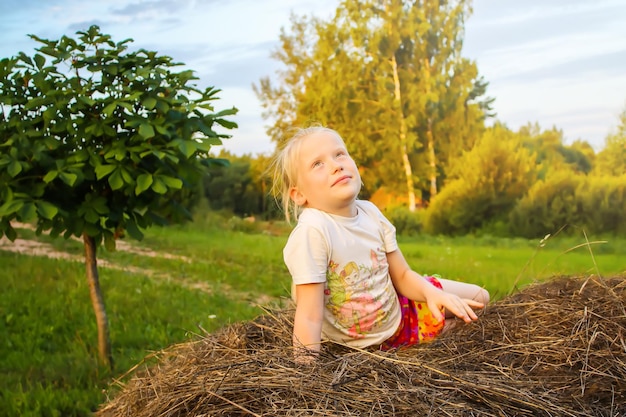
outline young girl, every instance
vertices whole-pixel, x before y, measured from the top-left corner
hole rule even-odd
[[[472,308],[482,308],[490,300],[487,291],[475,285],[430,277],[424,277],[411,270],[397,244],[394,227],[371,202],[356,199],[362,185],[358,168],[348,153],[340,134],[323,126],[299,130],[279,153],[275,162],[274,185],[280,193],[287,220],[298,219],[284,249],[284,259],[293,280],[292,295],[296,304],[293,338],[297,361],[307,363],[319,352],[322,338],[360,348],[378,345],[384,350],[431,340],[442,331],[446,314],[470,322],[478,318]]]

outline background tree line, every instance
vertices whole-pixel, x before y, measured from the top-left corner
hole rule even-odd
[[[482,232],[531,237],[543,236],[566,225],[583,227],[597,233],[626,233],[626,113],[622,114],[617,132],[607,137],[605,148],[597,154],[583,139],[566,146],[561,130],[554,128],[545,131],[532,123],[515,132],[496,121],[489,128],[486,122],[495,117],[492,107],[494,100],[486,95],[488,83],[479,73],[476,63],[462,56],[464,23],[471,13],[471,1],[398,0],[366,1],[345,0],[341,2],[333,18],[325,20],[304,16],[292,16],[290,28],[281,30],[280,46],[272,55],[284,65],[276,80],[262,78],[255,90],[265,110],[265,118],[271,122],[267,132],[279,148],[288,135],[290,128],[317,122],[338,130],[343,136],[352,155],[361,169],[364,186],[361,197],[373,200],[405,231],[451,234]],[[266,197],[267,183],[260,175],[268,157],[224,155],[233,162],[229,167],[216,167],[205,180],[205,194],[213,208],[231,210],[242,217],[255,214],[267,218],[278,216],[275,207]]]
[[[439,193],[428,201],[421,200],[422,207],[413,212],[409,210],[406,197],[383,185],[365,196],[381,207],[403,233],[426,233],[455,235],[470,233],[486,233],[502,236],[540,237],[566,226],[580,227],[591,233],[625,235],[626,231],[626,108],[621,115],[618,130],[607,136],[604,149],[596,153],[587,142],[580,140],[569,145],[563,144],[563,133],[555,128],[543,130],[536,124],[529,124],[515,132],[500,124],[486,128],[474,146],[449,162],[443,167],[449,174]],[[269,156],[233,155],[223,151],[219,156],[231,160],[229,165],[214,166],[204,179],[204,194],[212,209],[229,211],[240,216],[256,216],[263,219],[278,219],[282,217],[272,197],[268,194],[269,178],[263,175]]]

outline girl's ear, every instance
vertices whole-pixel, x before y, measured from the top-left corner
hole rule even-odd
[[[296,187],[292,187],[289,192],[289,196],[292,201],[294,201],[295,204],[299,206],[303,206],[306,202],[306,198]]]

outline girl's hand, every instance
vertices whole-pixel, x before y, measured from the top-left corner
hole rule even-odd
[[[479,309],[484,307],[483,303],[470,299],[464,299],[457,296],[456,295],[439,290],[438,290],[431,293],[427,298],[427,304],[434,317],[440,321],[444,319],[443,308],[467,323],[469,323],[478,319],[478,317],[472,308],[477,308]]]

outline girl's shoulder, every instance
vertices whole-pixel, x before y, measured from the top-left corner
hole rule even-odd
[[[292,235],[299,234],[307,234],[313,231],[319,234],[325,234],[329,226],[332,222],[332,220],[328,214],[320,210],[309,208],[305,208],[299,215],[297,223],[292,231]]]
[[[373,203],[371,201],[365,200],[356,200],[357,208],[361,210],[368,215],[372,216],[383,217],[383,215],[379,208]]]
[[[329,215],[321,210],[310,208],[303,209],[298,218],[298,225],[318,225],[322,224],[328,220]]]
[[[384,229],[395,233],[395,228],[387,218],[377,206],[373,203],[369,201],[365,200],[357,200],[357,207],[369,218],[377,224],[380,224]]]

